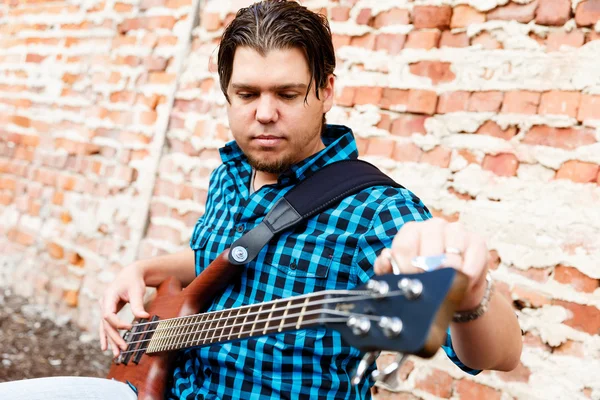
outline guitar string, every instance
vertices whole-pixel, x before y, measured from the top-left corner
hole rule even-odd
[[[306,306],[315,306],[332,303],[348,301],[356,301],[372,299],[373,295],[372,292],[366,291],[355,292],[351,291],[343,291],[353,295],[346,297],[327,298],[322,300],[309,303],[305,301],[291,306],[285,306],[280,308],[268,307],[267,306],[279,303],[288,303],[292,299],[297,299],[294,297],[284,301],[278,300],[270,302],[245,306],[226,310],[213,311],[206,313],[155,321],[149,323],[147,322],[135,325],[134,327],[151,324],[158,325],[164,325],[160,328],[137,332],[130,332],[129,340],[134,336],[149,333],[153,333],[171,329],[182,328],[187,326],[196,324],[198,322],[191,322],[187,324],[174,326],[170,327],[164,326],[171,322],[183,320],[203,316],[210,316],[216,314],[223,314],[229,312],[229,314],[234,311],[254,307],[261,307],[258,311],[245,314],[247,316],[252,316],[266,313],[283,311],[286,309],[300,308]],[[382,295],[376,298],[381,299],[385,297],[390,297],[404,294],[404,291],[392,291],[385,295]],[[234,317],[230,315],[220,317],[216,319],[212,319],[211,322],[219,322],[224,320],[228,320],[232,318],[238,318],[240,312]],[[327,293],[321,292],[310,297],[318,297]]]
[[[367,290],[324,290],[324,291],[291,297],[273,300],[267,302],[255,304],[246,305],[226,310],[218,310],[185,316],[171,318],[158,321],[152,321],[140,322],[132,325],[132,328],[153,324],[160,322],[171,322],[192,317],[194,316],[207,315],[219,313],[231,310],[231,311],[244,309],[262,305],[265,306],[297,300],[304,300],[307,298],[316,297],[326,295],[334,295],[359,294],[363,295],[373,293]]]
[[[239,336],[247,332],[242,331],[234,333],[229,332],[224,334],[223,330],[248,325],[266,323],[266,327],[251,330],[248,332],[258,331],[268,329],[279,329],[276,325],[271,328],[267,327],[269,321],[283,320],[303,315],[307,315],[320,314],[324,312],[344,316],[359,315],[341,311],[326,309],[325,308],[303,313],[289,314],[286,316],[281,316],[268,319],[244,322],[240,324],[235,324],[235,320],[240,318],[239,314],[234,316],[230,315],[226,317],[212,320],[213,321],[206,320],[193,322],[182,326],[165,327],[153,330],[147,332],[166,331],[172,331],[191,326],[199,328],[201,330],[175,333],[174,335],[158,338],[158,340],[164,340],[196,334],[200,332],[207,333],[202,340],[207,340],[211,332],[222,331],[219,339],[224,336],[238,335]],[[310,304],[308,306],[317,306],[333,302],[354,301],[366,300],[372,298],[372,296],[356,296],[343,298],[328,299]],[[251,314],[256,315],[268,313],[275,311],[281,311],[286,308],[280,308],[276,310],[272,309],[262,310],[257,312]],[[133,341],[128,343],[129,345],[153,341],[153,337],[148,339]],[[389,293],[386,297],[390,297],[404,294],[403,290]],[[140,351],[141,349],[122,351],[121,355],[126,353]],[[380,317],[364,315],[373,320],[377,321]],[[303,308],[304,304],[298,304],[289,308]],[[202,329],[209,321],[211,325],[208,329]],[[227,323],[222,326],[218,326],[219,321],[224,321]],[[232,325],[227,325],[230,320],[234,320]],[[157,324],[164,321],[154,321]],[[211,326],[217,321],[217,326]],[[210,338],[214,341],[216,337]],[[295,322],[292,326],[296,326]],[[140,334],[145,332],[137,332]]]
[[[344,322],[350,314],[339,311],[322,308],[303,314],[300,313],[289,316],[294,317],[300,315],[315,315],[327,313],[344,317],[339,319],[328,318],[316,319],[309,322],[319,322],[323,323],[332,322]],[[223,338],[231,335],[223,332],[217,337],[214,336],[210,338],[206,335],[204,339],[193,339],[183,342],[162,344],[162,349],[155,352],[169,350],[171,350],[167,347],[180,345],[184,347],[188,344],[198,341],[204,341],[204,343],[198,343],[198,345],[205,345],[220,341]],[[236,332],[234,340],[240,339],[240,335],[250,333],[250,335],[254,332],[259,333],[262,331],[268,330],[267,334],[276,333],[268,331],[275,329],[275,330],[284,329],[297,326],[297,322],[293,322],[283,325],[279,324],[272,327],[262,327],[258,329]],[[158,339],[161,340],[187,336],[187,335],[207,332],[227,328],[226,326],[213,328],[206,330],[201,329],[192,332],[180,333]],[[149,348],[123,351],[119,355],[125,355],[129,353],[134,353],[140,351],[147,351]],[[379,321],[381,317],[367,315],[363,315],[371,320]],[[147,339],[129,343],[131,344],[144,343],[153,339]],[[229,327],[247,325],[253,324],[253,321],[248,323],[235,325]],[[284,318],[274,318],[271,320],[279,320]],[[356,315],[361,315],[363,314],[353,314]]]

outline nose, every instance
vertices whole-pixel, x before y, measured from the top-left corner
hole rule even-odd
[[[278,112],[275,100],[272,96],[268,95],[261,95],[258,101],[256,112],[256,120],[262,124],[267,124],[272,123],[277,121],[278,117]]]

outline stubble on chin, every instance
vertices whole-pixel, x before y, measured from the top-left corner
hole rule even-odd
[[[272,174],[280,174],[288,170],[294,163],[289,157],[282,157],[278,159],[274,160],[263,160],[248,154],[245,154],[251,167],[257,171],[265,172]]]

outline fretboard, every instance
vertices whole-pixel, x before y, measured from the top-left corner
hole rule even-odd
[[[153,353],[194,347],[294,330],[321,324],[323,304],[327,294],[312,294],[219,311],[210,312],[160,321],[156,325],[151,339],[145,353]]]

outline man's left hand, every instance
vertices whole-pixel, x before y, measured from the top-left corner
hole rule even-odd
[[[450,223],[440,218],[435,218],[422,222],[409,222],[403,225],[393,240],[391,249],[384,249],[375,262],[375,274],[391,273],[393,270],[391,258],[395,261],[401,273],[411,273],[422,272],[414,263],[415,257],[423,256],[424,257],[446,255],[443,266],[455,268],[468,276],[469,282],[465,296],[457,311],[462,311],[474,309],[479,305],[484,295],[486,284],[487,265],[488,253],[486,242],[483,238],[467,231],[461,222]]]

